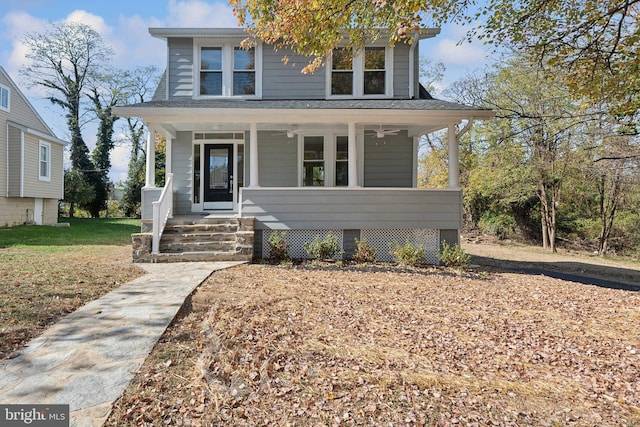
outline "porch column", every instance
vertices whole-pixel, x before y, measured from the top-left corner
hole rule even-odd
[[[449,124],[448,129],[448,188],[460,188],[459,173],[459,149],[455,124]]]
[[[258,141],[257,130],[257,123],[251,123],[250,126],[249,151],[249,159],[250,163],[249,174],[249,187],[254,188],[259,187],[259,179],[258,156],[258,149],[257,145]]]
[[[146,148],[146,168],[145,187],[150,188],[155,187],[155,128],[148,124],[148,132]]]
[[[358,187],[359,185],[358,179],[357,158],[357,143],[356,128],[356,124],[350,122],[348,125],[348,187]]]

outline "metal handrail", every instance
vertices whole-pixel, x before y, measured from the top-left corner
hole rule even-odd
[[[153,209],[152,250],[151,254],[159,254],[159,245],[161,237],[168,219],[172,217],[173,209],[173,192],[172,188],[173,174],[167,172],[165,185],[158,200],[153,202],[152,201]]]

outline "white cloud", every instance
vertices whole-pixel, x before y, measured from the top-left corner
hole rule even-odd
[[[67,22],[75,22],[90,26],[100,34],[105,39],[111,34],[112,28],[107,25],[102,17],[93,14],[82,10],[74,10],[69,14],[65,20]]]
[[[167,7],[169,20],[166,26],[177,27],[237,27],[237,21],[233,14],[232,10],[226,3],[220,2],[210,3],[199,0],[169,0]]]
[[[443,39],[438,42],[432,52],[435,60],[440,61],[446,64],[459,65],[479,65],[485,62],[487,58],[487,53],[482,45],[477,43],[472,44],[465,42],[458,44],[457,41],[449,39]]]
[[[155,18],[143,18],[138,15],[130,16],[123,16],[121,15],[111,37],[106,40],[107,44],[113,48],[115,53],[114,61],[114,65],[123,68],[134,68],[138,66],[151,65],[156,65],[161,71],[166,61],[166,42],[152,37],[148,31],[148,27],[160,26],[164,25],[161,21]]]
[[[18,71],[26,62],[25,54],[27,53],[26,47],[22,44],[21,40],[25,34],[32,32],[40,31],[43,27],[47,25],[47,21],[32,16],[25,12],[20,11],[8,12],[3,18],[2,21],[5,31],[3,37],[11,40],[11,50],[8,55],[5,67],[12,76],[18,76]]]
[[[115,183],[126,180],[128,171],[129,155],[129,147],[121,145],[116,145],[110,155],[110,158],[112,166],[109,175],[111,180]]]

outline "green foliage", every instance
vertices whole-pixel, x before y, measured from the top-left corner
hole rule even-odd
[[[0,248],[27,246],[38,246],[47,247],[49,251],[58,246],[97,245],[117,245],[121,246],[131,245],[131,234],[140,232],[140,221],[133,219],[122,219],[64,218],[63,222],[71,223],[69,227],[38,226],[21,226],[9,228],[0,228]]]
[[[318,259],[326,260],[336,258],[344,252],[340,248],[340,244],[338,238],[332,233],[328,233],[323,240],[318,236],[311,242],[306,242],[303,247],[311,259],[320,260]]]
[[[505,239],[516,233],[516,221],[512,216],[502,213],[495,213],[491,211],[484,211],[478,221],[477,226],[483,231],[496,236],[501,240]]]
[[[64,175],[64,201],[69,204],[69,216],[74,218],[77,206],[83,205],[91,201],[95,195],[95,191],[94,187],[85,181],[82,173],[77,170],[65,170]]]
[[[286,231],[278,231],[276,230],[271,233],[268,240],[270,247],[269,261],[273,263],[280,263],[286,261],[290,259],[289,254],[289,245],[286,239]]]
[[[449,242],[443,241],[442,244],[442,249],[438,253],[438,258],[445,266],[450,267],[467,267],[471,262],[471,256],[465,252],[457,243],[452,246],[447,243]]]
[[[389,253],[397,264],[415,266],[423,263],[423,260],[425,252],[424,246],[420,245],[415,245],[408,241],[404,245],[400,245],[397,241],[390,244],[390,249]]]
[[[355,237],[356,250],[353,259],[357,263],[362,264],[375,262],[377,258],[377,248],[371,246],[366,237],[361,240]]]

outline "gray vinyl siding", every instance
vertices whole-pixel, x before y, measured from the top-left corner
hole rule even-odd
[[[165,70],[161,77],[157,88],[153,95],[152,100],[153,101],[157,101],[166,100],[167,98],[167,70]]]
[[[177,132],[177,138],[172,141],[172,170],[174,174],[173,180],[174,202],[174,214],[178,215],[182,215],[191,213],[192,181],[191,177],[192,173],[192,132]]]
[[[395,98],[401,98],[405,99],[408,98],[409,86],[409,45],[402,43],[397,43],[394,48],[393,53],[393,82],[394,80],[393,89]]]
[[[258,135],[259,177],[259,182],[262,187],[296,187],[298,182],[298,168],[297,145],[296,138],[290,139],[283,135],[275,135],[280,131],[260,131]]]
[[[193,40],[188,38],[172,38],[168,40],[169,57],[168,61],[169,97],[174,98],[193,97]]]
[[[263,94],[262,99],[325,99],[325,69],[322,68],[312,74],[301,74],[302,68],[308,64],[309,60],[308,58],[293,54],[290,50],[283,50],[275,51],[271,46],[263,45]],[[282,60],[285,55],[290,57],[288,64],[284,64]]]
[[[9,130],[9,126],[3,125],[5,126],[0,126],[0,197],[7,197],[7,186],[8,174],[7,165],[8,145],[7,138]],[[0,123],[4,124],[4,121],[0,120]]]
[[[22,166],[22,157],[21,130],[12,126],[8,126],[8,168],[7,172],[8,186],[8,196],[13,197],[20,197],[21,195]]]
[[[10,105],[9,112],[0,109],[0,119],[8,119],[25,127],[33,129],[46,134],[50,134],[50,132],[39,117],[34,111],[26,99],[22,95],[4,76],[0,71],[0,83],[9,88],[10,92]]]
[[[242,192],[242,216],[255,218],[255,229],[281,229],[285,230],[326,229],[356,230],[360,229],[444,229],[449,230],[460,229],[462,224],[462,194],[461,190],[385,189],[324,188],[320,189],[286,188],[244,188]]]
[[[395,136],[389,135],[380,139],[373,135],[365,135],[364,160],[364,187],[412,187],[413,183],[413,139],[407,136],[407,132],[404,131]]]
[[[24,136],[24,165],[25,170],[23,176],[23,197],[63,199],[63,148],[58,144],[50,143],[50,180],[40,180],[39,175],[39,149],[41,139],[36,136],[26,133]]]

